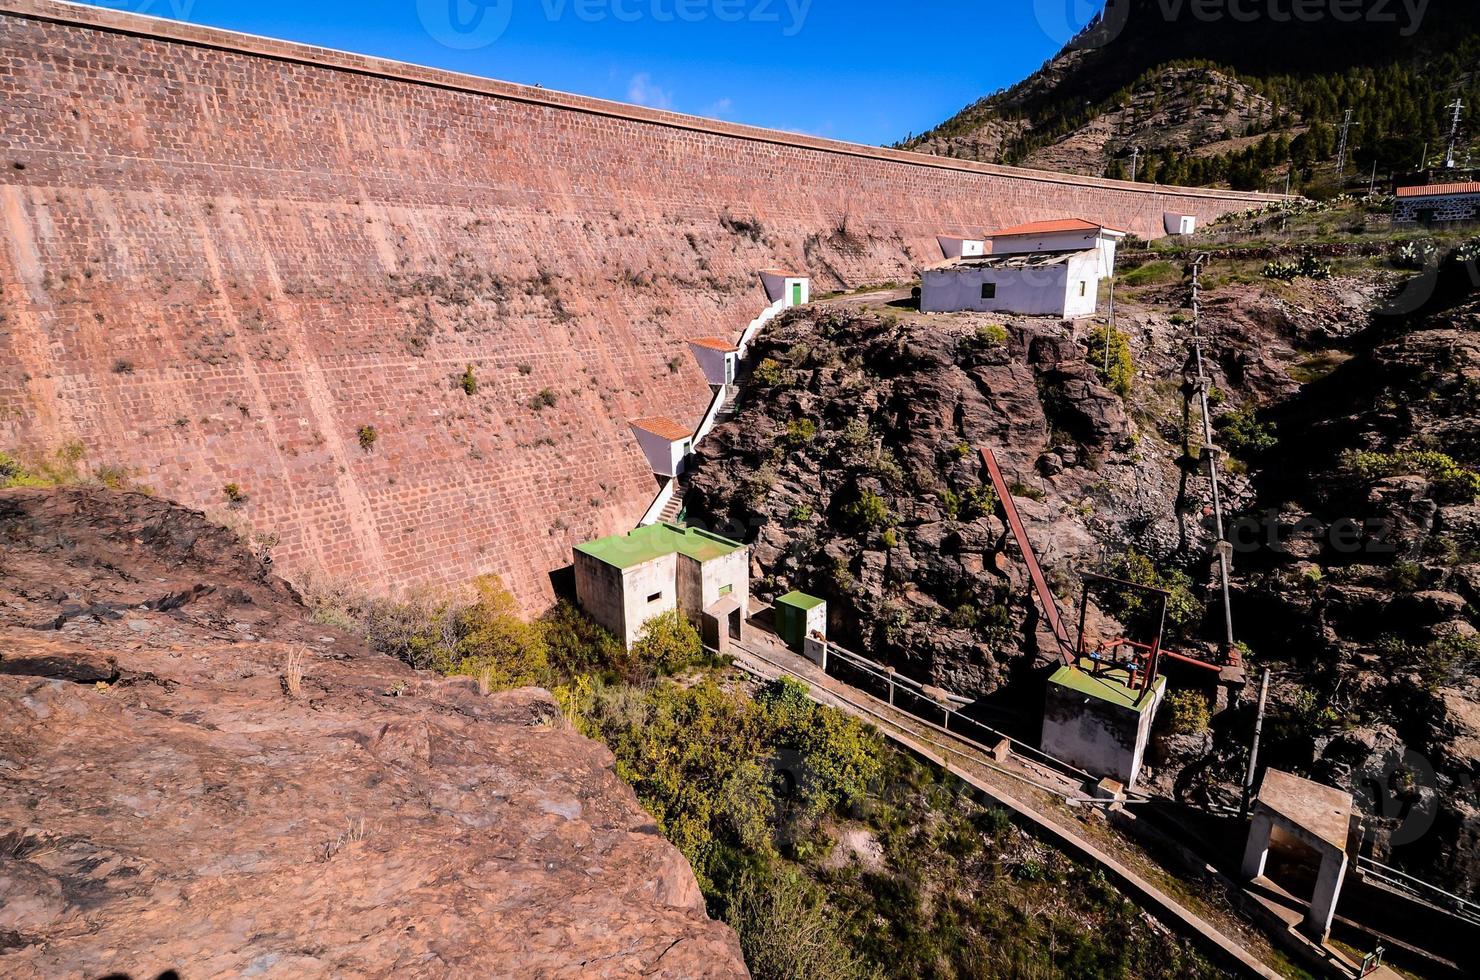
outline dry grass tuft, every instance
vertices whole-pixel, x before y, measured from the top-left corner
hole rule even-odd
[[[358,820],[349,819],[346,831],[324,844],[320,857],[321,862],[326,862],[331,859],[348,844],[365,840],[368,836],[365,819],[362,815]]]
[[[306,652],[303,647],[293,647],[288,652],[286,656],[283,678],[283,686],[290,697],[297,698],[302,697],[302,682],[304,674],[304,661]]]

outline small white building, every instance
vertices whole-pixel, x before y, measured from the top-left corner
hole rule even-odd
[[[951,234],[943,234],[936,237],[946,259],[983,256],[986,251],[986,241],[985,236],[975,236]]]
[[[667,417],[655,416],[633,420],[629,423],[655,474],[662,477],[676,477],[683,472],[684,462],[693,449],[693,431]]]
[[[721,338],[703,337],[687,341],[709,384],[716,387],[734,383],[738,368],[739,352],[736,345]]]
[[[810,301],[810,279],[807,275],[781,270],[762,270],[760,274],[768,297],[772,303],[783,300],[786,307],[801,306]]]
[[[699,629],[706,645],[723,653],[732,639],[741,639],[750,610],[748,547],[704,530],[665,524],[655,524],[575,546],[574,567],[578,602],[591,618],[614,633],[629,648],[650,618],[677,608]]]
[[[921,310],[928,313],[972,311],[1081,318],[1096,313],[1100,281],[1113,273],[1117,245],[1126,233],[1077,218],[1033,223],[1005,229],[992,235],[990,253],[979,257],[957,257],[922,271]]]
[[[1195,215],[1191,215],[1166,211],[1164,215],[1164,228],[1167,235],[1192,235],[1196,230],[1197,219]]]

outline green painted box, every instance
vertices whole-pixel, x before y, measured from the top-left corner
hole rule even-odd
[[[805,639],[813,630],[826,635],[826,601],[796,590],[776,600],[774,605],[776,630],[778,635],[788,647],[798,652],[803,652]]]

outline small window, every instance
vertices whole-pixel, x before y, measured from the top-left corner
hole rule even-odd
[[[692,440],[686,440],[682,443],[681,450],[683,456],[687,456],[691,454],[692,450]]]
[[[983,283],[981,290],[981,299],[994,299],[996,295],[996,283]]]
[[[1087,281],[1079,281],[1079,296],[1083,297],[1087,295]]]
[[[726,596],[732,594],[733,590],[733,585],[727,585],[729,584],[719,587],[718,596]]]
[[[647,599],[648,604],[654,603],[658,601],[662,598],[662,593],[660,592],[649,595]]]

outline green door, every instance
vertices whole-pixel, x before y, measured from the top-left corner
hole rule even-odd
[[[792,305],[797,306],[802,305],[802,284],[798,282],[793,284],[792,289]]]

